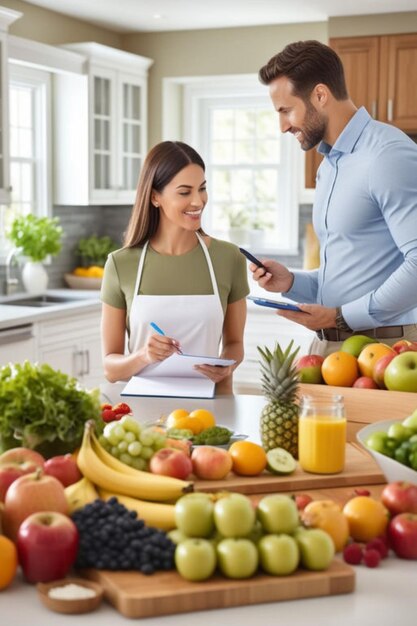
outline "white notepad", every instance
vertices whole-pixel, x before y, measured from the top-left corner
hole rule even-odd
[[[141,373],[132,377],[122,391],[121,396],[183,397],[188,398],[214,398],[215,383],[197,371],[193,369],[195,365],[204,365],[202,364],[225,366],[233,365],[235,361],[230,359],[182,354],[175,354],[160,363],[153,364],[143,369]]]

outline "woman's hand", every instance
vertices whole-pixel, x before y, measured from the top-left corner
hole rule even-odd
[[[220,366],[202,365],[194,366],[194,370],[195,369],[203,374],[213,382],[217,384],[222,381],[228,377],[232,375],[235,366]]]
[[[147,363],[149,364],[162,361],[174,354],[179,352],[180,348],[179,342],[169,337],[156,334],[151,334],[148,338],[143,350],[143,355]]]

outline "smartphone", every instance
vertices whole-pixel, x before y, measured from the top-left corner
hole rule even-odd
[[[252,301],[256,304],[267,307],[278,309],[294,311],[301,312],[301,309],[297,306],[293,304],[285,302],[272,300],[254,296],[248,296],[247,298]]]
[[[266,267],[262,264],[262,262],[245,249],[241,247],[239,247],[240,252],[250,261],[255,264],[260,268],[262,268],[266,271],[268,271]]]

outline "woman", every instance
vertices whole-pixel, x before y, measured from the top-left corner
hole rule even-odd
[[[110,254],[105,267],[102,289],[103,312],[102,317],[102,330],[105,376],[111,382],[128,379],[149,365],[164,360],[176,352],[219,357],[219,347],[221,342],[221,357],[236,360],[235,365],[229,367],[197,366],[199,371],[216,383],[216,393],[232,393],[232,372],[243,359],[243,335],[246,316],[246,296],[249,292],[245,259],[234,244],[208,237],[202,230],[201,221],[207,198],[204,162],[195,150],[184,143],[167,141],[154,146],[145,160],[139,180],[136,199],[125,236],[124,247]],[[157,333],[149,326],[152,321],[165,331],[165,336]],[[124,354],[126,331],[128,339],[128,353]]]

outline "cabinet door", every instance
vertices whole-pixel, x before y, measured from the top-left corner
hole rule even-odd
[[[146,120],[145,116],[146,104],[146,81],[139,78],[125,74],[118,74],[118,117],[117,121],[118,151],[119,158],[118,167],[119,197],[127,202],[132,202],[135,196],[139,173],[146,151]]]
[[[96,387],[105,382],[101,350],[101,339],[99,331],[98,333],[88,338],[83,340],[82,346],[83,358],[83,370],[81,378],[82,384],[89,388]]]
[[[76,342],[71,341],[67,342],[57,343],[47,346],[41,346],[39,353],[39,362],[48,364],[54,369],[59,370],[68,375],[79,379],[83,372],[84,364],[84,356],[82,350]]]
[[[338,38],[330,39],[329,44],[337,53],[341,59],[343,64],[348,92],[350,97],[356,106],[365,106],[369,113],[375,118],[379,117],[378,104],[379,62],[380,37],[358,37],[356,38]]]
[[[9,139],[8,126],[8,101],[9,97],[8,90],[8,76],[6,40],[5,35],[0,34],[0,204],[8,204],[10,200],[9,163],[9,147],[8,143]]]
[[[417,132],[417,33],[407,35],[393,35],[381,37],[381,73],[380,90],[381,110],[379,114],[379,119],[386,121],[407,132]]]

